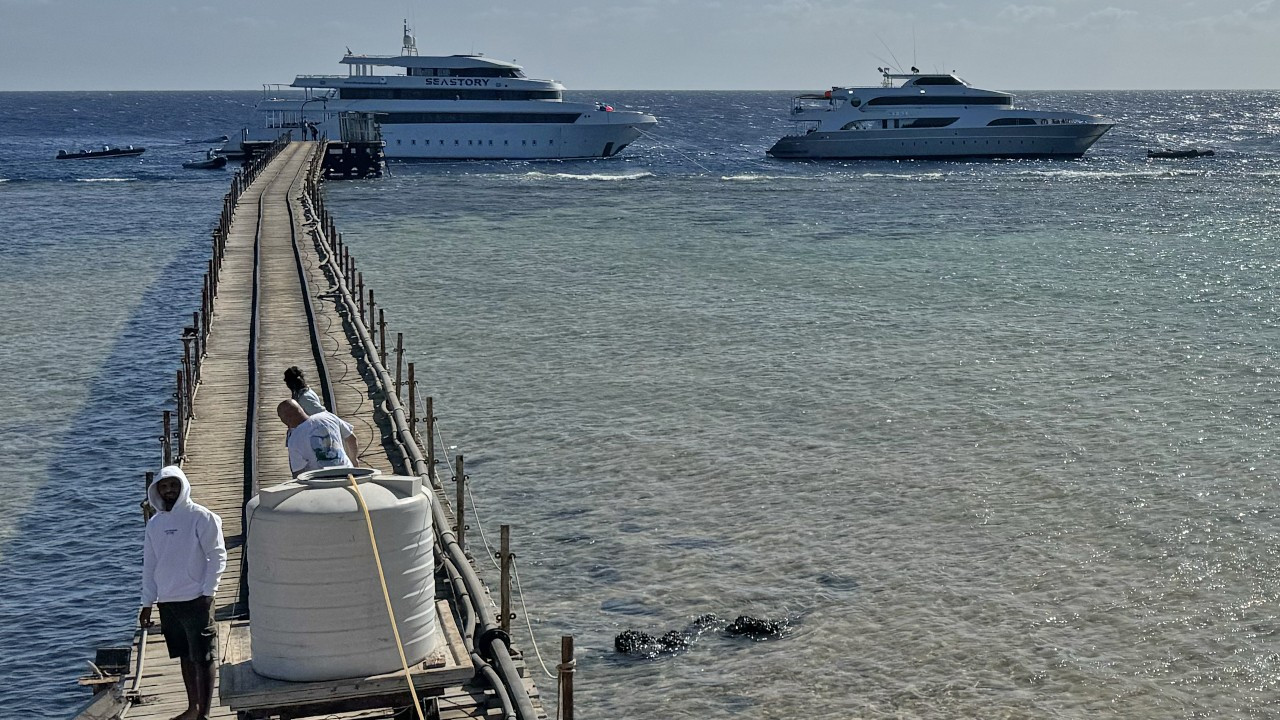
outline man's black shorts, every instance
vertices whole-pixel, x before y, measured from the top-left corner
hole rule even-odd
[[[188,601],[158,603],[162,633],[171,658],[183,658],[201,663],[213,661],[216,655],[217,634],[213,616],[213,604],[210,599],[199,597]]]

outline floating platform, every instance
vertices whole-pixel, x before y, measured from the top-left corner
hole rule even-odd
[[[229,625],[225,646],[225,658],[220,670],[220,702],[238,712],[240,720],[254,720],[279,716],[304,717],[363,709],[411,706],[412,701],[403,671],[361,678],[316,682],[290,682],[266,678],[254,672],[252,666],[249,622],[234,622]],[[475,670],[448,605],[445,601],[437,601],[437,617],[445,642],[431,657],[410,667],[410,674],[420,698],[439,696],[448,687],[467,682],[474,676]]]

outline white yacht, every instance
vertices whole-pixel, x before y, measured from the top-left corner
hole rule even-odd
[[[616,155],[657,121],[651,114],[616,110],[604,103],[578,103],[562,101],[563,86],[556,81],[528,78],[519,65],[478,55],[420,56],[406,21],[402,53],[398,56],[345,55],[340,63],[347,66],[347,75],[299,75],[289,87],[300,89],[283,98],[269,96],[279,86],[269,86],[254,111],[259,121],[223,149],[234,156],[248,142],[271,140],[290,129],[296,138],[313,130],[332,139],[340,138],[340,116],[349,113],[372,114],[381,129],[387,159],[547,159],[608,157]]]
[[[1069,112],[1016,109],[1012,94],[975,88],[953,74],[896,73],[879,67],[883,79],[879,87],[835,87],[820,95],[802,95],[793,99],[790,119],[799,124],[799,133],[781,138],[766,152],[772,157],[790,159],[942,159],[971,158],[1079,158],[1114,124],[1101,117]]]

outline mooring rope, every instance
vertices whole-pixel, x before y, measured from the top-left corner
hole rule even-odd
[[[555,679],[557,676],[552,674],[548,669],[536,641],[530,619],[530,615],[525,604],[524,594],[514,556],[513,555],[511,562],[512,573],[516,583],[518,597],[522,608],[531,643],[532,644],[537,658],[545,674],[549,678]]]
[[[690,162],[709,174],[714,174],[712,170],[703,165],[687,153],[683,152],[670,143],[657,136],[643,130],[639,128],[635,128],[639,133],[672,151],[680,155]]]

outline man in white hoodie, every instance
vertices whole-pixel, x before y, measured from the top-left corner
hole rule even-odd
[[[171,658],[179,658],[189,706],[173,720],[206,720],[211,707],[216,649],[216,629],[213,616],[214,600],[227,557],[219,516],[190,499],[190,485],[183,471],[176,466],[166,466],[148,489],[148,498],[156,513],[148,522],[145,530],[142,592],[139,622],[142,627],[151,627],[152,604],[158,603],[162,632]]]

